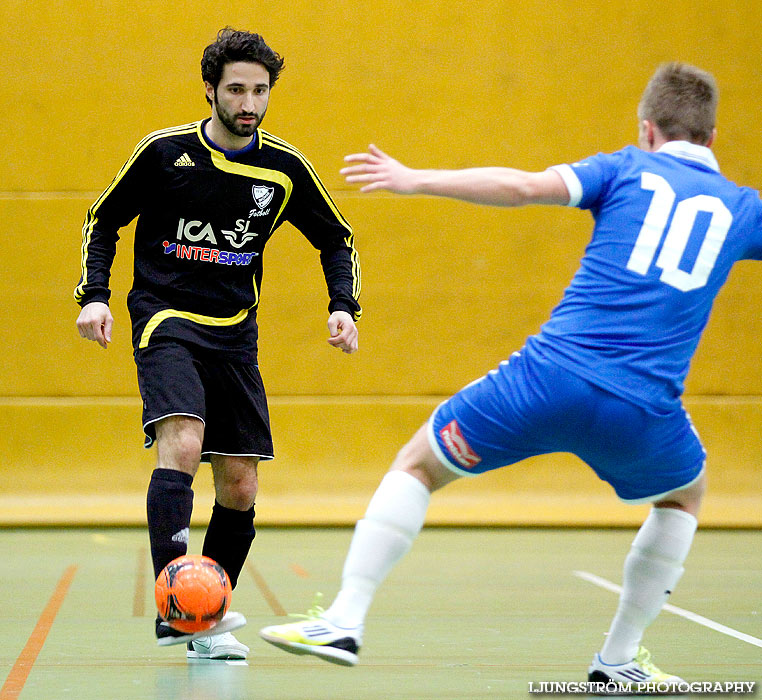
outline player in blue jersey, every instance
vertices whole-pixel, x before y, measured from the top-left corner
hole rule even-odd
[[[557,204],[590,209],[596,222],[580,268],[547,323],[510,359],[442,404],[398,455],[356,527],[344,568],[342,589],[329,609],[307,621],[264,628],[262,638],[290,652],[312,654],[342,665],[356,664],[365,617],[376,589],[422,528],[431,492],[460,477],[482,473],[534,455],[562,451],[577,454],[628,503],[654,504],[625,560],[621,599],[605,642],[589,668],[590,681],[682,683],[679,678],[656,669],[640,640],[679,580],[697,525],[697,516],[705,487],[705,451],[681,403],[682,384],[714,299],[737,259],[762,259],[762,205],[757,193],[725,180],[709,147],[714,139],[717,92],[713,76],[691,66],[671,62],[660,67],[650,81],[639,104],[639,146],[534,173],[502,168],[479,168],[456,171],[409,169],[372,145],[367,153],[349,156],[343,174],[365,192],[378,190],[444,196],[487,205]]]

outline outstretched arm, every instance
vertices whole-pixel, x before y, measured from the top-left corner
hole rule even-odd
[[[371,144],[367,152],[345,156],[345,161],[352,164],[340,170],[348,182],[362,184],[361,192],[370,192],[383,189],[402,194],[422,194],[448,197],[479,204],[502,206],[520,206],[530,204],[551,204],[566,205],[569,201],[569,193],[560,175],[554,169],[535,173],[500,167],[489,167],[458,170],[419,170],[408,168]]]

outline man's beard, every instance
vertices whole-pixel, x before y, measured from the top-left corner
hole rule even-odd
[[[252,136],[263,120],[265,112],[261,114],[253,113],[241,113],[233,114],[227,111],[217,103],[215,107],[218,116],[221,122],[229,132],[236,136],[243,137]],[[253,121],[249,123],[242,123],[238,121],[238,117],[253,117]]]

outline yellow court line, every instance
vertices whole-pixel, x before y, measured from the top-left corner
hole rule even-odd
[[[68,591],[77,569],[77,565],[71,565],[66,569],[41,615],[24,648],[18,657],[3,686],[0,690],[0,700],[14,700],[18,698],[25,684],[29,674],[44,643],[65,597]]]

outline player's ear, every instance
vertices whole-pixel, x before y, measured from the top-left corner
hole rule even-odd
[[[649,133],[649,126],[652,124],[647,120],[644,119],[639,121],[638,126],[638,145],[641,149],[646,151],[650,150]]]
[[[705,145],[708,147],[711,147],[715,140],[717,135],[717,130],[715,126],[712,131],[711,135],[709,139]]]
[[[640,122],[640,145],[644,150],[653,151],[656,140],[658,135],[656,126],[653,122],[647,119],[645,119]]]
[[[649,146],[653,147],[655,140],[655,135],[654,124],[648,120],[644,120],[645,127],[646,139]]]
[[[205,88],[207,99],[213,104],[215,100],[215,89],[213,85],[207,81],[204,81]]]

